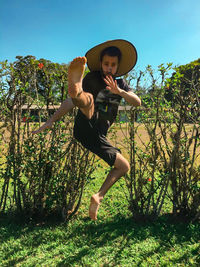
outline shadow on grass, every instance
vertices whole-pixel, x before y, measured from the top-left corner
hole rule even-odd
[[[147,239],[152,237],[159,242],[159,246],[147,253],[142,252],[144,258],[149,257],[156,253],[162,254],[166,251],[174,251],[173,245],[180,245],[186,242],[192,241],[198,243],[200,240],[200,228],[199,224],[188,224],[184,222],[176,222],[165,215],[154,222],[147,222],[143,223],[139,222],[135,222],[130,218],[125,218],[116,216],[112,221],[104,223],[93,223],[86,224],[81,228],[74,229],[74,233],[84,236],[91,246],[90,248],[86,249],[85,248],[81,249],[79,253],[74,256],[72,256],[62,262],[59,266],[63,266],[63,264],[73,264],[78,262],[81,263],[81,259],[85,256],[95,252],[95,250],[108,244],[113,245],[112,260],[104,266],[115,266],[119,263],[123,253],[129,247],[135,243],[142,242]],[[193,251],[194,255],[199,255],[200,251],[200,246],[195,250]],[[185,256],[180,257],[180,261],[187,259],[187,252]],[[136,262],[138,267],[143,261],[142,259],[141,262]],[[178,264],[179,260],[178,259],[173,262]],[[84,245],[81,243],[80,248]]]
[[[155,253],[163,255],[168,251],[174,252],[174,246],[180,246],[185,243],[198,243],[200,239],[200,225],[197,223],[193,224],[189,224],[182,222],[175,222],[165,216],[160,217],[157,221],[141,223],[142,222],[135,222],[130,218],[125,218],[121,216],[114,216],[111,221],[101,222],[103,221],[93,222],[88,219],[75,219],[68,224],[64,224],[59,221],[54,220],[44,224],[18,224],[8,218],[0,218],[0,228],[1,244],[11,239],[20,239],[20,243],[19,248],[15,246],[5,253],[4,260],[9,258],[17,249],[26,248],[26,256],[30,256],[33,249],[43,245],[48,245],[48,250],[54,252],[59,244],[63,244],[65,254],[56,266],[73,266],[74,264],[83,265],[84,257],[89,257],[93,258],[96,251],[99,250],[100,257],[105,255],[104,247],[113,247],[111,259],[103,266],[115,266],[120,263],[121,259],[128,248],[149,239],[155,240],[157,245],[146,251],[139,247],[141,260],[137,261],[137,267],[141,264],[145,258],[153,256]],[[177,258],[171,261],[175,265],[180,262],[184,262],[188,260],[188,252]],[[196,257],[199,255],[200,246],[189,252]],[[73,244],[74,252],[68,253],[67,246]],[[17,259],[9,263],[15,264],[23,260]],[[128,257],[134,257],[134,255],[128,255]],[[59,231],[56,231],[58,226]]]
[[[23,215],[16,214],[13,212],[14,213],[10,213],[6,214],[7,213],[0,214],[0,236],[2,241],[7,241],[5,240],[12,238],[10,237],[17,238],[18,238],[25,233],[31,233],[36,230],[39,229],[44,229],[50,227],[55,227],[61,224],[63,220],[61,216],[52,216],[43,220],[40,219],[36,220],[32,220],[24,218],[23,219]]]

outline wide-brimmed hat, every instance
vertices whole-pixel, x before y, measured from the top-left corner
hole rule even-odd
[[[87,63],[88,67],[90,71],[99,71],[100,69],[100,57],[101,53],[105,48],[109,47],[114,46],[120,49],[122,55],[117,73],[114,75],[117,77],[124,75],[130,71],[135,65],[137,61],[137,53],[136,49],[133,44],[125,40],[121,39],[117,39],[115,40],[107,41],[96,46],[92,48],[86,53]]]

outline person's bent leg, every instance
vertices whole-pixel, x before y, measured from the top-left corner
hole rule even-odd
[[[87,61],[85,57],[76,57],[70,64],[68,68],[68,92],[75,106],[77,106],[87,118],[91,118],[94,112],[94,102],[92,94],[83,91],[82,87],[82,83],[85,67],[86,61]]]
[[[130,168],[130,166],[127,160],[119,153],[117,153],[116,158],[114,165],[114,167],[109,173],[105,181],[101,187],[98,193],[93,195],[91,198],[91,201],[89,211],[89,215],[91,219],[95,220],[97,219],[97,215],[100,204],[108,190],[114,185],[116,181],[128,172]]]

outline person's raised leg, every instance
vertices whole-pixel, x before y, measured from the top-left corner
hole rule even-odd
[[[92,116],[94,112],[94,102],[92,94],[84,92],[82,88],[82,83],[85,67],[87,60],[85,57],[76,57],[70,64],[68,68],[68,92],[73,101],[74,105],[81,109],[82,112],[90,119]]]
[[[105,181],[101,187],[98,193],[94,194],[91,198],[91,201],[89,211],[89,215],[92,220],[97,220],[97,215],[100,204],[108,190],[111,188],[118,179],[127,173],[130,168],[130,166],[127,160],[119,153],[117,153],[116,158],[114,165],[114,167],[109,173]]]

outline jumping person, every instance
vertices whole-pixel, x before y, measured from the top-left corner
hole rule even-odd
[[[111,145],[106,138],[107,131],[114,121],[117,115],[118,107],[122,98],[123,98],[131,105],[136,107],[141,105],[141,101],[137,95],[133,93],[129,86],[126,83],[124,79],[115,79],[127,73],[135,66],[137,59],[137,53],[135,47],[128,41],[119,39],[105,42],[92,48],[86,53],[85,57],[77,57],[71,62],[68,68],[68,92],[70,97],[65,100],[54,114],[46,123],[32,134],[38,133],[45,129],[52,127],[52,124],[76,106],[78,110],[74,126],[74,137],[86,148],[97,155],[114,168],[109,173],[106,179],[98,192],[92,196],[89,209],[89,215],[91,219],[96,220],[98,211],[100,204],[108,190],[112,187],[117,180],[128,172],[130,168],[128,161],[121,155],[120,150]],[[83,79],[86,61],[90,71]]]

